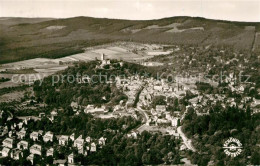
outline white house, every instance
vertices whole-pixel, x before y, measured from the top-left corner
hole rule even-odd
[[[30,154],[26,159],[32,163],[33,166],[34,155],[35,154]]]
[[[9,138],[5,138],[7,139],[4,139],[2,143],[3,143],[3,147],[6,147],[12,149],[13,147],[13,141],[14,143],[13,139]]]
[[[26,131],[23,129],[21,130],[17,133],[18,139],[24,139],[24,138],[26,135]]]
[[[65,166],[65,165],[67,161],[66,159],[62,160],[61,159],[57,160],[54,160],[53,163],[55,165],[61,166]]]
[[[22,158],[23,156],[23,152],[21,150],[17,149],[12,149],[10,154],[11,158],[15,160],[19,160],[21,155]]]
[[[52,148],[51,148],[47,150],[46,154],[47,158],[49,156],[53,156],[54,149]]]
[[[10,149],[5,147],[4,147],[1,152],[3,157],[7,157],[9,155]]]
[[[71,106],[73,110],[74,111],[78,111],[76,110],[80,107],[79,106],[77,102],[71,102]]]
[[[84,143],[84,139],[82,139],[82,135],[80,135],[74,142],[74,147],[77,147],[79,149],[83,147]]]
[[[87,143],[90,143],[91,139],[91,137],[87,136],[89,137],[85,137],[87,138],[85,139]]]
[[[57,111],[53,110],[51,113],[51,120],[55,120],[53,119],[58,115]]]
[[[23,122],[19,122],[21,123],[18,123],[18,128],[21,129],[23,125]]]
[[[17,148],[21,150],[28,149],[28,142],[27,141],[23,141],[23,140],[17,143]]]
[[[30,153],[33,154],[41,155],[41,151],[42,149],[41,145],[34,144],[34,145],[30,147]]]
[[[93,143],[91,143],[90,150],[92,152],[96,152],[96,145],[93,141]]]
[[[72,152],[68,157],[68,162],[69,164],[73,164],[74,162],[74,154]]]
[[[99,145],[105,145],[106,138],[102,137],[99,139]]]
[[[59,145],[63,145],[63,146],[67,144],[69,136],[63,135],[59,137]]]
[[[172,126],[176,127],[178,124],[178,120],[180,119],[176,118],[173,118],[171,122],[172,124]]]
[[[30,135],[30,139],[32,139],[34,141],[38,141],[38,139],[39,133],[34,131],[34,133],[33,131]]]
[[[12,137],[13,133],[13,131],[9,131],[8,134],[9,137]]]
[[[53,140],[53,133],[49,131],[43,136],[43,141],[46,142],[50,141],[51,143]]]
[[[159,115],[160,114],[166,111],[166,106],[164,105],[156,105],[156,111]]]

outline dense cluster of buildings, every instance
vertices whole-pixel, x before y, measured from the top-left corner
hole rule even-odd
[[[9,157],[14,160],[18,160],[22,157],[24,157],[33,164],[36,156],[40,156],[42,158],[50,156],[54,157],[54,152],[58,151],[58,147],[65,146],[70,146],[69,141],[71,142],[71,148],[77,149],[77,154],[81,154],[86,156],[90,153],[95,153],[98,149],[103,147],[106,143],[106,138],[102,137],[98,139],[94,139],[89,136],[85,138],[80,134],[77,138],[74,133],[70,135],[56,135],[50,131],[41,131],[43,130],[29,132],[27,128],[27,124],[30,119],[26,119],[18,123],[13,124],[9,130],[7,126],[4,127],[5,133],[2,137],[3,139],[0,153],[0,157]],[[62,162],[70,164],[74,164],[74,158],[76,154],[71,153],[66,159],[61,159],[53,158],[55,163],[57,164],[60,162]],[[24,150],[29,152],[29,156],[23,156],[25,155]]]

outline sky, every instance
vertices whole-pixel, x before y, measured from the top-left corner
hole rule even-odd
[[[166,17],[181,16],[198,16],[213,19],[254,22],[260,22],[260,0],[0,0],[0,17],[43,17],[64,18],[80,16],[86,16],[104,18],[112,18],[121,19],[140,20],[157,19]]]

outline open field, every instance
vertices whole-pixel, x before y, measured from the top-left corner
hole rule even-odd
[[[21,82],[17,81],[22,79],[22,83],[30,84],[34,82],[32,81],[38,80],[62,70],[66,69],[68,66],[73,65],[74,62],[83,61],[89,61],[101,58],[101,54],[105,54],[105,59],[115,59],[133,62],[140,62],[146,59],[161,55],[170,54],[172,51],[165,51],[162,49],[162,45],[150,44],[152,45],[146,44],[137,43],[129,42],[116,42],[116,43],[84,48],[84,52],[60,58],[55,59],[43,58],[37,58],[16,62],[4,64],[0,66],[0,77],[12,79],[14,76],[14,82],[10,81],[7,83],[0,84],[0,88],[3,88],[19,86]],[[18,82],[20,83],[13,83]]]
[[[19,101],[23,96],[24,98],[24,92],[26,91],[17,91],[9,93],[8,93],[1,96],[0,97],[0,103],[7,102],[15,101]]]

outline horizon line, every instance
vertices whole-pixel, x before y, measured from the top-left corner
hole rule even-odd
[[[145,21],[160,20],[174,18],[181,17],[198,18],[208,20],[218,21],[229,22],[246,23],[260,23],[260,21],[247,21],[229,20],[213,18],[209,18],[200,16],[193,16],[183,15],[167,17],[158,18],[150,19],[139,19],[141,20],[135,19],[128,19],[118,18],[100,17],[96,17],[90,16],[78,15],[80,16],[64,17],[28,17],[10,16],[0,16],[0,18],[20,18],[37,19],[67,19],[83,17],[89,18],[104,19],[118,20],[133,21]]]

